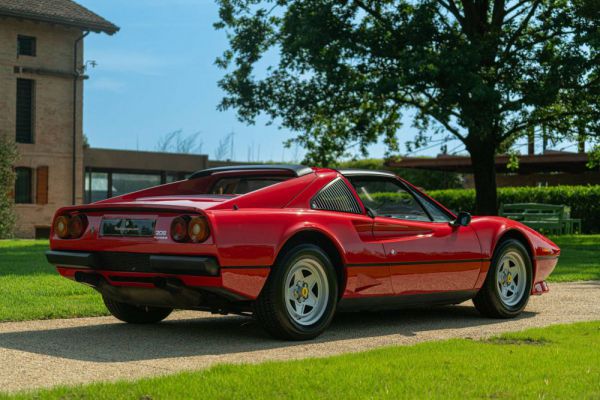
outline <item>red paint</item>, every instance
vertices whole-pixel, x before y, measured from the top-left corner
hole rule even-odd
[[[554,243],[535,231],[515,221],[497,217],[474,217],[470,226],[457,228],[445,223],[411,221],[380,217],[370,218],[361,203],[362,215],[310,209],[310,201],[325,185],[340,176],[336,170],[316,169],[311,173],[298,178],[291,176],[283,182],[243,195],[216,196],[204,194],[218,178],[245,174],[290,175],[284,171],[228,172],[202,178],[163,185],[88,205],[61,208],[55,216],[73,213],[84,213],[88,219],[86,230],[80,239],[60,239],[52,232],[50,245],[53,250],[126,252],[152,254],[214,256],[222,268],[219,277],[207,277],[127,272],[97,271],[113,286],[153,286],[148,283],[110,281],[110,276],[149,277],[157,276],[176,277],[186,285],[194,287],[221,287],[252,300],[258,296],[282,248],[293,236],[303,232],[318,233],[331,242],[340,255],[344,277],[343,297],[353,298],[473,290],[482,287],[496,245],[504,235],[516,233],[523,237],[533,257],[534,275],[534,289],[547,287],[544,281],[555,267],[560,250]],[[139,238],[127,237],[103,237],[98,234],[102,218],[134,217],[156,220],[156,231],[169,231],[172,220],[181,215],[204,215],[209,223],[211,234],[207,241],[199,244],[174,242],[169,236]],[[72,279],[76,269],[59,267],[61,275]],[[355,191],[351,188],[353,195],[359,200]]]

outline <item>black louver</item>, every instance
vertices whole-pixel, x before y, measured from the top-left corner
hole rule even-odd
[[[319,192],[312,200],[311,207],[315,209],[353,213],[360,214],[361,210],[360,206],[343,180],[338,178]]]

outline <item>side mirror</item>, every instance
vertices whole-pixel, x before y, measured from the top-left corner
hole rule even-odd
[[[374,218],[376,217],[376,212],[370,208],[368,207],[366,207],[366,212],[369,217]]]
[[[451,222],[450,223],[451,226],[456,227],[463,226],[467,226],[470,224],[471,220],[471,215],[467,212],[462,211],[460,212],[459,212],[455,220]]]

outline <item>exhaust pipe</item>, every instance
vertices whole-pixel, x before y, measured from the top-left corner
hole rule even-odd
[[[94,273],[88,273],[79,271],[75,273],[74,277],[75,281],[97,288],[101,283],[103,281],[103,277],[101,275]]]
[[[173,278],[156,277],[154,280],[154,286],[158,288],[166,290],[172,293],[179,292],[186,287],[179,279]]]

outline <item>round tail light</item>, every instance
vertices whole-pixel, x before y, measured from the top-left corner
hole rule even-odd
[[[206,219],[201,217],[195,217],[191,219],[191,220],[188,226],[188,234],[192,242],[198,243],[203,242],[209,237],[210,231]]]
[[[83,215],[76,215],[71,217],[69,223],[69,233],[72,238],[78,238],[82,236],[85,230],[86,226],[86,217]]]
[[[176,217],[171,224],[171,236],[174,241],[181,242],[186,240],[188,231],[188,225],[187,220],[183,217]]]
[[[64,215],[63,216],[59,216],[56,220],[54,224],[54,231],[61,239],[65,239],[70,237],[69,229],[70,219],[68,216]]]

